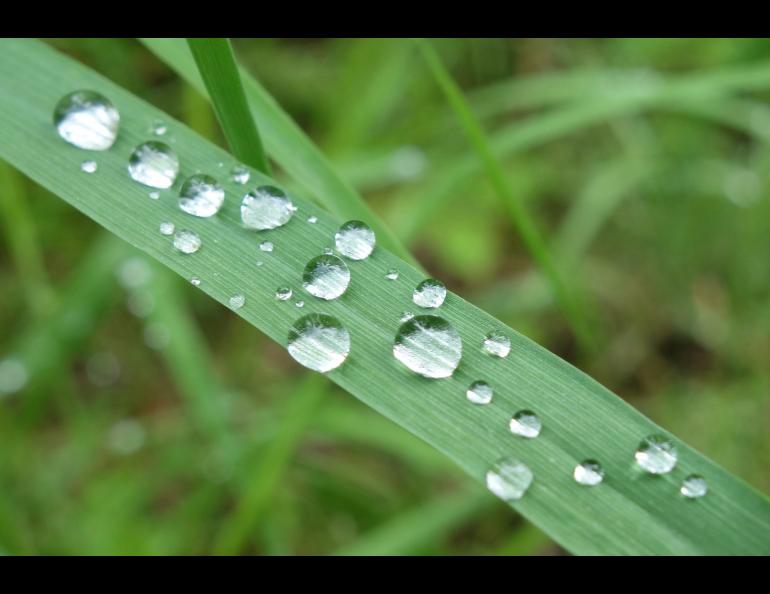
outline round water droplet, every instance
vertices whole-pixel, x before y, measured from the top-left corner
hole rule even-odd
[[[367,258],[373,250],[375,245],[375,235],[372,229],[362,222],[358,221],[348,221],[341,226],[335,234],[335,245],[338,252],[349,259],[356,260],[362,260]]]
[[[194,216],[205,218],[215,215],[222,207],[225,197],[225,193],[222,187],[215,178],[204,174],[197,174],[188,178],[181,187],[179,199],[179,206],[181,210]]]
[[[324,373],[337,368],[346,360],[350,350],[350,340],[348,332],[337,319],[331,316],[322,314],[309,314],[299,319],[293,326],[289,333],[287,348],[291,356],[302,365],[313,370]]]
[[[287,287],[279,287],[276,291],[275,296],[277,300],[286,301],[292,298],[293,293],[292,289]]]
[[[702,476],[695,474],[691,474],[684,479],[680,489],[680,493],[687,498],[694,499],[702,497],[706,495],[708,491],[708,485],[706,481]]]
[[[450,377],[459,364],[462,354],[462,342],[459,335],[452,325],[441,317],[429,315],[419,315],[405,322],[398,329],[393,348],[393,353],[397,360],[416,373],[424,377],[434,379]]]
[[[531,484],[533,479],[533,475],[530,469],[523,463],[513,458],[506,457],[498,460],[490,469],[486,474],[486,484],[488,489],[495,495],[504,501],[518,500],[523,496]]]
[[[486,335],[483,342],[483,350],[490,355],[501,358],[507,357],[510,351],[511,346],[510,339],[506,336],[498,332],[493,331]]]
[[[187,230],[181,230],[174,235],[173,242],[173,246],[179,251],[185,254],[191,254],[196,252],[200,249],[202,242],[199,236],[194,232]]]
[[[474,404],[488,404],[492,401],[493,391],[490,385],[483,381],[476,381],[470,385],[466,392],[467,399]]]
[[[228,301],[230,308],[237,310],[243,307],[245,303],[245,296],[241,294],[237,294],[231,297],[230,297]]]
[[[540,420],[535,413],[527,410],[523,410],[517,412],[512,418],[509,424],[510,431],[516,435],[527,438],[534,438],[538,437],[541,431],[542,425]]]
[[[298,308],[300,308],[304,307],[304,301],[300,300],[299,300],[295,302],[295,306]]]
[[[243,224],[250,229],[265,230],[273,229],[284,225],[290,220],[294,212],[293,204],[283,191],[278,188],[270,186],[261,186],[243,196],[241,208],[241,216]]]
[[[0,361],[0,396],[5,396],[19,391],[24,388],[28,381],[28,371],[22,360],[10,357]]]
[[[248,183],[250,176],[250,172],[246,167],[241,165],[236,165],[231,171],[231,180],[236,183],[242,185]]]
[[[195,286],[200,286],[201,282],[201,280],[198,276],[194,276],[190,279],[190,283]]]
[[[97,171],[98,165],[96,161],[90,160],[82,161],[80,170],[86,173],[93,173]]]
[[[169,236],[173,234],[175,230],[175,225],[170,222],[162,222],[159,227],[159,230],[162,235]]]
[[[118,111],[108,99],[100,94],[92,91],[82,90],[67,94],[58,102],[54,110],[54,123],[60,137],[69,143],[81,149],[101,151],[109,149],[113,144],[117,137],[120,118]]]
[[[158,136],[162,136],[166,134],[167,130],[167,125],[161,120],[155,120],[152,125],[151,128],[152,133]]]
[[[317,223],[317,217],[313,215],[312,215],[307,218],[307,222],[311,224],[313,224]]]
[[[172,186],[178,174],[180,166],[178,158],[173,150],[166,144],[156,141],[148,141],[136,147],[129,159],[128,170],[132,179],[147,186],[163,189]]]
[[[417,285],[413,293],[413,302],[420,307],[425,308],[437,308],[441,306],[445,299],[447,291],[443,283],[435,279],[426,279]]]
[[[262,241],[259,245],[259,249],[264,252],[271,252],[274,250],[274,246],[272,242],[268,241]]]
[[[156,191],[152,191],[147,195],[153,200],[158,200],[160,197],[160,193]]]
[[[604,471],[600,464],[594,460],[585,460],[576,466],[573,472],[574,480],[581,485],[590,486],[595,486],[602,482],[604,477]]]
[[[397,280],[399,276],[399,274],[398,270],[394,269],[390,269],[385,273],[385,278],[388,280]]]
[[[670,440],[663,436],[657,435],[653,435],[644,439],[638,447],[635,453],[635,460],[640,467],[647,472],[653,474],[664,474],[670,472],[675,466],[677,462],[678,456],[675,446]]]
[[[331,255],[321,255],[310,260],[303,271],[303,287],[312,295],[321,299],[330,300],[336,299],[347,290],[350,280],[350,272],[346,264],[339,257]]]

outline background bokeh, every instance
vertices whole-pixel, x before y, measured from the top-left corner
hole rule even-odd
[[[580,291],[597,345],[594,351],[581,350],[512,225],[508,209],[495,195],[481,171],[467,180],[455,174],[474,155],[460,127],[410,40],[237,39],[233,41],[239,58],[324,151],[337,170],[358,189],[429,270],[455,291],[584,370],[656,421],[762,491],[770,492],[770,400],[768,374],[770,355],[770,198],[766,189],[770,160],[770,41],[727,39],[552,40],[445,39],[434,43],[493,140],[513,136],[502,162],[517,196],[534,213],[569,284]],[[432,449],[318,376],[298,367],[285,352],[231,312],[101,230],[83,215],[0,163],[0,553],[324,554],[349,552],[444,554],[564,554],[556,544],[481,489]],[[138,42],[116,38],[48,41],[221,145],[226,146],[209,105]],[[747,84],[730,83],[755,71]]]

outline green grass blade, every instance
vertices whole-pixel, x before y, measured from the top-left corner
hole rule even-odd
[[[674,473],[658,477],[639,474],[633,462],[633,451],[644,436],[665,431],[583,373],[451,292],[440,312],[456,327],[465,345],[462,364],[450,379],[429,381],[407,372],[390,355],[401,312],[410,307],[412,288],[424,275],[380,246],[367,260],[351,264],[354,279],[347,294],[335,301],[322,303],[307,296],[303,313],[322,312],[339,317],[351,333],[352,353],[344,365],[326,375],[330,380],[440,450],[477,481],[482,481],[489,466],[501,455],[514,455],[530,465],[536,478],[526,495],[511,506],[571,552],[586,554],[770,554],[770,500],[675,437],[680,459]],[[186,278],[196,275],[203,279],[200,289],[223,304],[236,292],[247,295],[247,304],[236,314],[284,346],[289,328],[300,314],[291,303],[277,303],[273,296],[277,285],[299,286],[303,265],[327,246],[340,221],[321,211],[316,226],[305,223],[304,216],[318,209],[299,197],[297,216],[282,229],[256,234],[241,227],[238,210],[240,187],[224,180],[228,198],[219,216],[204,220],[188,216],[176,207],[177,186],[157,201],[147,199],[147,190],[127,178],[126,164],[133,147],[147,139],[147,121],[166,119],[182,164],[180,179],[196,170],[204,170],[233,158],[173,119],[85,67],[36,41],[2,40],[0,50],[0,156],[106,228]],[[51,111],[61,96],[77,88],[90,88],[109,96],[121,112],[123,124],[113,149],[98,154],[99,172],[87,176],[79,170],[85,153],[61,141],[51,123]],[[174,252],[168,239],[157,232],[158,223],[166,219],[203,237],[203,249],[189,257]],[[523,407],[536,410],[545,424],[537,440],[515,439],[506,427],[512,414]],[[603,484],[593,489],[580,488],[572,479],[574,464],[589,456],[601,460],[608,475]],[[513,349],[508,359],[495,360],[480,351],[482,338],[491,329],[509,334]],[[471,408],[463,395],[469,383],[483,377],[497,389],[491,406]],[[687,501],[677,493],[682,478],[693,471],[707,477],[711,492],[699,501]],[[259,238],[269,238],[277,248],[267,256],[256,248]],[[392,267],[400,269],[398,282],[384,280],[383,271]],[[253,170],[256,183],[273,181]],[[262,268],[253,266],[257,258],[267,261]]]
[[[218,119],[234,155],[243,162],[268,175],[272,172],[264,151],[258,129],[249,109],[230,42],[225,38],[188,38],[188,44],[215,109]]]

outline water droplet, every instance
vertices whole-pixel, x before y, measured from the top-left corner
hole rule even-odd
[[[287,349],[291,356],[302,365],[313,370],[324,373],[337,368],[346,360],[350,350],[350,340],[348,332],[337,319],[331,316],[322,314],[309,314],[296,321],[289,333]]]
[[[470,385],[466,392],[467,399],[474,404],[488,404],[491,402],[493,395],[493,391],[490,385],[483,381],[476,381]]]
[[[459,364],[462,354],[462,342],[459,335],[452,325],[441,317],[429,315],[419,315],[405,322],[398,329],[393,348],[393,355],[409,369],[422,376],[435,379],[450,377]]]
[[[399,272],[395,269],[390,269],[385,273],[385,278],[388,280],[397,280],[399,276]]]
[[[483,342],[483,350],[490,355],[501,358],[507,357],[510,351],[510,339],[506,336],[498,332],[493,331],[486,335]]]
[[[166,144],[156,141],[148,141],[136,147],[129,159],[128,170],[132,179],[147,186],[163,189],[172,186],[178,174],[180,166],[178,158],[173,150]]]
[[[312,215],[307,218],[307,222],[311,224],[313,224],[317,223],[318,218],[314,215]]]
[[[245,303],[245,296],[241,294],[237,294],[229,298],[229,307],[235,310],[239,309],[243,307]]]
[[[333,255],[334,253],[333,249],[328,247],[323,249],[323,254],[326,255]]]
[[[179,199],[179,206],[182,211],[197,217],[207,218],[215,215],[221,208],[225,198],[225,193],[222,187],[215,178],[204,174],[197,174],[188,178],[181,187]]]
[[[159,230],[162,235],[169,236],[173,234],[175,230],[175,225],[170,222],[162,222],[159,227]]]
[[[194,276],[190,279],[190,283],[195,286],[200,286],[201,282],[201,280],[198,276]]]
[[[255,261],[257,262],[255,263],[257,267],[259,267],[263,266],[263,261],[257,260],[259,261]]]
[[[200,249],[202,242],[199,236],[194,232],[187,230],[181,230],[174,235],[173,244],[177,250],[185,254],[191,254],[196,252]]]
[[[80,168],[82,172],[89,173],[93,173],[97,171],[98,165],[96,161],[92,160],[87,160],[82,162]]]
[[[402,323],[412,319],[413,317],[414,319],[414,314],[411,312],[406,311],[408,312],[403,312],[400,318],[400,320]]]
[[[435,279],[426,279],[417,285],[413,293],[413,302],[420,307],[425,308],[437,308],[441,306],[445,299],[447,291],[443,283]]]
[[[150,199],[154,200],[158,200],[160,197],[160,193],[156,191],[150,191],[148,195]]]
[[[299,300],[295,302],[295,306],[298,308],[300,308],[304,307],[304,301],[300,300]]]
[[[523,463],[513,458],[506,457],[498,460],[490,469],[486,474],[486,484],[488,489],[495,495],[504,501],[518,500],[523,496],[531,484],[533,479],[533,475],[530,469]]]
[[[152,125],[151,129],[152,133],[157,136],[161,136],[165,135],[168,129],[166,124],[161,120],[155,120]]]
[[[657,435],[653,435],[644,439],[638,447],[635,453],[635,459],[638,465],[644,470],[652,474],[664,474],[669,472],[673,469],[677,462],[678,455],[675,446],[670,440],[663,436]]]
[[[347,290],[350,280],[350,272],[346,264],[339,257],[331,255],[321,255],[310,260],[303,271],[303,287],[312,295],[321,299],[330,300],[336,299]]]
[[[250,173],[248,169],[244,166],[240,165],[236,165],[231,171],[231,180],[236,183],[242,185],[247,184],[250,178]]]
[[[268,241],[262,241],[259,245],[259,249],[264,252],[271,252],[274,250],[274,246],[272,242]]]
[[[19,391],[24,388],[28,381],[28,372],[26,367],[22,361],[16,358],[9,357],[0,361],[0,396],[5,396]]]
[[[243,196],[241,208],[241,215],[242,221],[247,228],[259,230],[273,229],[284,225],[290,220],[294,213],[293,204],[283,191],[278,188],[270,186],[261,186]]]
[[[338,252],[349,259],[356,260],[362,260],[367,258],[371,253],[375,245],[375,235],[371,228],[362,222],[353,220],[345,223],[339,228],[335,234],[335,245]]]
[[[691,474],[684,479],[680,489],[680,493],[687,498],[694,499],[702,497],[706,495],[708,491],[708,485],[706,481],[702,476],[695,474]]]
[[[277,300],[286,301],[292,298],[293,293],[292,289],[287,287],[279,287],[276,291],[275,296]]]
[[[516,435],[527,438],[535,438],[539,436],[542,427],[542,423],[535,413],[527,410],[523,410],[517,412],[512,418],[509,424],[510,431]]]
[[[594,460],[585,460],[576,466],[573,472],[574,480],[581,485],[590,486],[595,486],[602,482],[604,477],[604,471],[600,464]]]
[[[108,99],[100,94],[92,91],[82,90],[65,95],[57,104],[54,110],[54,123],[58,133],[65,141],[81,149],[100,151],[110,149],[117,137],[120,118],[118,111]]]

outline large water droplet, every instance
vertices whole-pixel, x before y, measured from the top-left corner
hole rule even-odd
[[[294,211],[293,204],[283,191],[278,188],[270,186],[260,186],[243,197],[241,208],[241,215],[242,221],[246,227],[258,230],[267,230],[276,228],[286,224],[292,218]]]
[[[684,496],[688,498],[694,499],[702,497],[706,495],[708,491],[708,485],[706,481],[702,476],[695,474],[691,474],[684,479],[679,492]]]
[[[242,294],[237,294],[231,297],[230,297],[228,302],[230,307],[235,310],[239,309],[243,307],[245,303],[245,296]]]
[[[276,299],[282,301],[286,301],[292,298],[293,292],[291,288],[285,287],[279,287],[276,291],[275,295]]]
[[[156,141],[148,141],[136,147],[129,159],[128,170],[132,179],[147,186],[163,189],[172,186],[178,174],[180,166],[178,158],[174,151],[166,144]]]
[[[498,332],[494,331],[486,335],[483,342],[483,348],[486,353],[493,356],[503,358],[508,356],[511,346],[510,339],[506,336]]]
[[[635,459],[638,465],[644,470],[652,474],[664,474],[670,472],[675,466],[677,462],[678,456],[675,446],[670,440],[663,436],[657,435],[653,435],[644,439],[638,447],[635,453]]]
[[[372,229],[364,223],[359,221],[348,221],[341,226],[335,234],[335,243],[337,251],[344,256],[353,260],[362,260],[367,258],[373,250],[375,245],[375,235]]]
[[[313,370],[324,373],[337,368],[344,362],[350,352],[350,340],[348,332],[336,318],[323,314],[309,314],[296,321],[289,333],[287,347],[291,356],[302,365]]]
[[[231,180],[236,183],[242,185],[248,183],[250,176],[250,172],[246,167],[241,165],[237,165],[232,169],[231,174]]]
[[[426,279],[417,285],[413,293],[413,302],[420,307],[425,308],[437,308],[441,306],[445,299],[447,291],[443,283],[435,279]]]
[[[523,410],[517,412],[512,418],[509,424],[510,431],[516,435],[527,438],[536,438],[541,433],[542,423],[535,413],[527,410]]]
[[[533,475],[530,469],[523,463],[513,458],[506,457],[498,460],[490,469],[486,474],[486,484],[488,489],[496,496],[505,501],[518,500],[523,496],[531,484],[533,479]]]
[[[467,399],[474,404],[488,404],[492,401],[493,395],[493,391],[490,385],[483,381],[476,381],[470,385],[466,392]]]
[[[28,380],[28,371],[22,360],[10,357],[0,361],[0,396],[9,395],[23,389]]]
[[[120,118],[118,111],[108,99],[100,94],[92,91],[82,90],[67,94],[58,102],[54,110],[54,123],[60,137],[69,143],[81,149],[102,151],[111,148],[117,137]]]
[[[441,317],[429,315],[419,315],[405,322],[399,327],[395,340],[393,350],[394,356],[409,369],[422,376],[435,379],[450,377],[459,364],[462,354],[462,342],[459,335],[452,325]]]
[[[590,486],[595,486],[602,482],[604,477],[604,471],[600,464],[594,460],[585,460],[576,466],[573,472],[574,480],[581,485]]]
[[[215,215],[221,208],[225,198],[225,193],[222,187],[215,178],[204,174],[197,174],[188,178],[181,187],[179,199],[179,207],[186,213],[199,217],[206,218]]]
[[[89,173],[94,173],[98,170],[98,165],[96,161],[92,160],[87,160],[82,162],[80,168],[82,172]]]
[[[339,257],[331,255],[321,255],[310,260],[303,271],[303,287],[312,295],[321,299],[330,300],[338,298],[347,290],[350,280],[350,272],[346,264]]]
[[[191,254],[196,252],[200,249],[202,242],[199,236],[194,232],[187,230],[181,230],[174,235],[173,242],[174,247],[179,251],[185,254]]]

